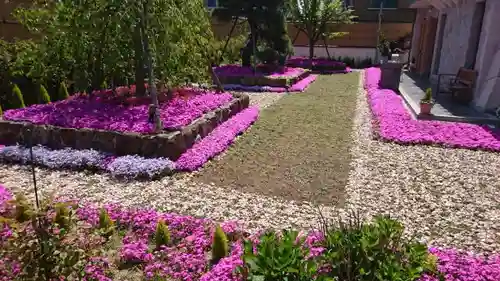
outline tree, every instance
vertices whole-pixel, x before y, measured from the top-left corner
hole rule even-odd
[[[270,63],[278,63],[283,66],[286,58],[292,51],[291,43],[288,36],[286,18],[286,0],[253,0],[249,1],[233,0],[219,0],[221,8],[215,10],[215,16],[219,19],[226,22],[232,21],[235,18],[246,18],[250,31],[248,35],[246,45],[241,49],[242,65],[249,66],[251,62],[251,57],[255,54],[260,55],[263,61]]]
[[[293,20],[293,24],[300,32],[304,32],[308,38],[309,52],[309,57],[311,61],[314,56],[314,45],[320,40],[324,40],[345,35],[345,32],[339,32],[338,30],[341,25],[348,24],[352,24],[355,17],[353,14],[354,10],[345,6],[344,1],[340,0],[290,0],[289,12]]]

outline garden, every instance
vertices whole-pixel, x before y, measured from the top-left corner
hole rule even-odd
[[[371,60],[314,57],[314,45],[322,39],[345,35],[324,23],[335,21],[342,24],[353,24],[353,11],[338,0],[254,1],[220,0],[221,7],[209,13],[199,0],[182,1],[164,0],[141,1],[111,0],[88,2],[63,0],[54,2],[36,1],[31,8],[20,6],[13,14],[37,39],[0,43],[0,184],[0,280],[43,280],[270,281],[359,281],[378,280],[433,281],[443,280],[500,281],[500,256],[496,254],[475,254],[413,237],[402,216],[375,215],[366,220],[354,211],[344,217],[353,178],[362,178],[368,173],[351,174],[359,164],[351,152],[358,146],[352,127],[356,126],[361,88],[365,88],[375,139],[390,143],[500,151],[500,132],[478,125],[413,120],[395,92],[379,88],[380,69],[372,67],[352,72],[352,68],[370,67]],[[310,41],[310,57],[293,57],[292,42],[286,32],[286,20],[289,16]],[[248,212],[248,220],[271,221],[285,213],[286,228],[268,225],[253,229],[234,212]],[[216,39],[210,26],[212,17],[234,24],[226,40]],[[301,202],[312,202],[313,208],[304,218]],[[248,34],[233,36],[232,31],[239,23]],[[294,227],[297,220],[314,221],[315,225]],[[372,179],[354,187],[363,188],[378,183]],[[328,206],[334,210],[325,216],[321,207]],[[47,192],[55,184],[62,192]],[[371,168],[383,161],[369,160]],[[98,190],[104,195],[100,198],[92,193]],[[366,195],[362,204],[371,204]],[[191,186],[178,184],[190,180]]]

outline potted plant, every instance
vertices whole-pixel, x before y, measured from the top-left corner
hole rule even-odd
[[[383,33],[380,33],[379,39],[379,43],[377,47],[377,48],[381,56],[381,63],[386,63],[390,58],[390,41],[388,40],[387,39]]]
[[[429,88],[425,91],[425,94],[423,98],[421,99],[420,104],[420,114],[426,115],[430,115],[431,114],[431,110],[434,104],[434,102],[432,98],[432,90],[433,89]]]

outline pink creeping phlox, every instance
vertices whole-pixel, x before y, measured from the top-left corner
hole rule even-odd
[[[148,120],[148,104],[126,105],[107,101],[100,96],[76,95],[69,99],[49,104],[40,104],[18,109],[4,111],[3,119],[13,121],[26,121],[37,124],[51,125],[70,128],[85,128],[126,132],[135,132],[145,134],[153,132],[153,126]],[[168,102],[160,103],[160,115],[165,129],[178,129],[190,123],[204,113],[219,107],[232,99],[232,95],[228,93],[203,92],[195,89],[190,89],[191,95],[185,98],[177,97]]]
[[[240,276],[234,270],[243,264],[242,258],[243,250],[241,241],[232,242],[230,254],[211,268],[205,255],[210,251],[214,223],[210,220],[178,215],[169,213],[161,213],[151,209],[136,209],[124,208],[117,204],[110,204],[103,206],[118,226],[130,231],[123,237],[120,251],[122,259],[141,263],[141,267],[147,280],[154,280],[155,276],[167,276],[176,280],[207,281],[243,281]],[[444,249],[430,248],[429,252],[435,255],[438,259],[438,270],[443,273],[447,281],[500,281],[500,255],[481,256],[452,249]],[[109,269],[116,266],[103,257],[98,256],[87,259],[84,273],[84,281],[108,281],[112,280]],[[161,219],[168,225],[174,244],[154,252],[147,246],[154,234],[157,222]],[[0,281],[9,281],[14,280],[21,269],[21,265],[7,257],[0,256]],[[100,207],[90,204],[80,206],[77,210],[77,219],[96,227],[98,226]],[[307,235],[304,245],[311,248],[311,257],[321,255],[322,249],[315,245],[324,238],[320,232],[314,231],[303,235]],[[8,189],[0,184],[0,206],[5,207],[5,202],[13,197]],[[235,222],[225,222],[220,225],[228,235],[241,230]],[[11,237],[5,232],[0,232],[0,248],[4,240]],[[419,281],[439,281],[434,277],[422,276]],[[259,234],[257,233],[249,237],[255,244],[259,242]]]
[[[487,126],[474,124],[436,121],[415,120],[405,108],[401,97],[391,90],[379,88],[378,83],[380,80],[380,68],[369,68],[365,70],[365,76],[364,87],[366,90],[374,121],[375,131],[381,139],[402,144],[428,144],[459,148],[474,149],[493,151],[500,151],[500,130],[496,129],[492,129]]]

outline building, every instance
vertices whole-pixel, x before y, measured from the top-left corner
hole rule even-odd
[[[495,25],[499,23],[498,16],[500,12],[500,0],[416,0],[409,6],[417,11],[415,20],[410,57],[415,60],[415,71],[423,77],[427,77],[434,81],[438,74],[446,73],[450,74],[457,73],[460,67],[464,67],[476,70],[478,74],[474,89],[473,107],[482,111],[489,111],[500,106],[500,33]]]
[[[383,5],[382,18],[384,23],[412,23],[414,19],[415,11],[410,8],[410,4],[414,1],[410,0],[344,0],[348,6],[353,7],[358,22],[377,22],[378,24],[380,6]]]

